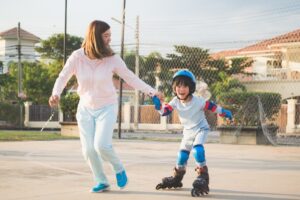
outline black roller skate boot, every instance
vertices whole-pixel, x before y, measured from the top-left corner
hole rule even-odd
[[[183,185],[181,181],[182,181],[183,177],[186,172],[185,168],[181,168],[177,169],[175,166],[174,171],[174,175],[172,176],[163,178],[161,183],[159,183],[156,187],[157,190],[162,189],[169,188],[167,189],[176,188],[174,189],[182,187]]]
[[[208,170],[207,166],[203,166],[205,167],[198,167],[194,170],[197,172],[198,176],[194,182],[193,183],[193,189],[191,190],[191,194],[193,197],[207,195],[209,191],[209,177]]]

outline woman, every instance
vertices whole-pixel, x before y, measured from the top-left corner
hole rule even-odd
[[[125,187],[127,183],[127,177],[124,167],[114,151],[112,144],[113,131],[117,116],[117,94],[113,84],[113,74],[115,73],[125,80],[131,86],[151,96],[158,94],[152,87],[145,83],[132,73],[126,66],[123,60],[113,52],[109,45],[111,38],[110,26],[106,23],[102,21],[94,20],[89,26],[81,48],[73,52],[67,61],[63,69],[60,73],[55,83],[51,97],[49,99],[49,103],[51,107],[57,106],[59,102],[59,98],[66,84],[73,74],[77,77],[78,87],[77,93],[80,97],[76,116],[78,124],[83,154],[91,169],[95,180],[97,184],[91,189],[91,192],[101,192],[109,189],[109,183],[103,169],[102,164],[103,160],[110,162],[116,174],[117,184],[121,189]]]

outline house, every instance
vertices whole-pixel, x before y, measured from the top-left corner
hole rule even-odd
[[[251,67],[247,68],[246,71],[255,73],[256,74],[250,77],[240,75],[236,77],[243,82],[249,91],[267,91],[280,93],[283,99],[287,101],[287,109],[285,112],[287,113],[286,126],[286,133],[300,133],[300,117],[299,113],[300,103],[300,28],[291,32],[268,39],[262,41],[258,43],[236,50],[224,51],[216,53],[211,56],[214,58],[223,58],[229,61],[233,58],[244,57],[248,57],[254,61]]]
[[[0,74],[5,73],[8,71],[8,62],[13,61],[17,62],[18,60],[18,28],[17,27],[1,32],[0,33],[0,63],[4,64],[0,67]],[[20,30],[20,46],[21,60],[24,61],[24,60],[29,61],[35,61],[37,55],[34,49],[35,45],[35,44],[39,43],[41,39],[33,34],[25,30],[21,29]]]
[[[300,80],[300,29],[294,31],[269,39],[264,40],[258,43],[236,50],[224,51],[213,54],[212,57],[217,58],[224,58],[228,60],[232,58],[243,57],[247,57],[252,58],[254,62],[252,66],[247,70],[251,72],[257,73],[249,80],[249,77],[240,77],[242,81],[248,81],[254,80],[258,81],[275,80]]]

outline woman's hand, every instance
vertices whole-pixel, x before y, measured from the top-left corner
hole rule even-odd
[[[154,95],[158,97],[161,102],[164,102],[164,94],[161,92],[159,91],[154,94]]]
[[[51,95],[53,96],[50,96],[49,101],[48,100],[50,107],[54,108],[52,107],[57,107],[59,103],[59,99],[60,101],[59,96],[55,95]]]

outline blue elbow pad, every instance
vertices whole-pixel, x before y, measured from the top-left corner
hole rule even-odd
[[[173,109],[170,105],[166,104],[164,108],[164,112],[163,112],[162,116],[166,116],[172,113]]]

